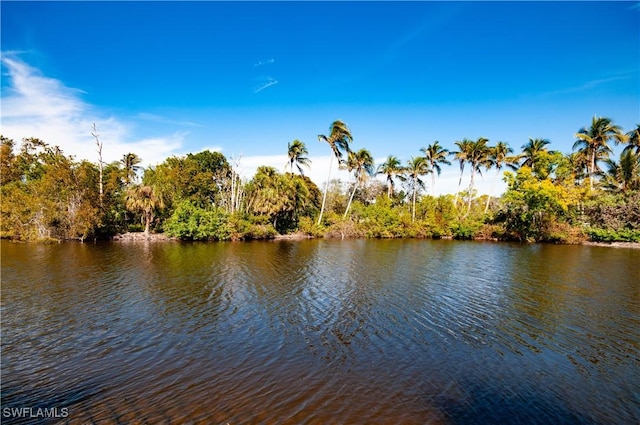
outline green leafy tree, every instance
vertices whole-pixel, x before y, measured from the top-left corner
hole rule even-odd
[[[347,125],[338,119],[331,124],[329,136],[323,135],[319,135],[318,138],[320,142],[325,142],[330,146],[332,153],[330,160],[329,172],[327,178],[324,190],[323,199],[321,208],[317,224],[319,225],[322,221],[322,217],[325,209],[327,191],[328,191],[332,165],[334,156],[340,162],[344,153],[348,153],[350,150],[350,144],[353,139],[350,131]]]
[[[16,161],[16,157],[13,151],[15,144],[13,140],[0,135],[0,184],[3,185],[19,178]]]
[[[549,178],[541,179],[533,174],[531,167],[525,166],[519,169],[516,174],[505,172],[508,188],[503,198],[505,207],[499,215],[499,219],[504,223],[506,231],[512,237],[521,241],[533,240],[538,241],[550,241],[554,240],[553,230],[557,224],[565,222],[570,208],[575,202],[575,198],[567,188],[556,184]]]
[[[441,164],[451,165],[451,162],[447,158],[449,154],[449,151],[441,146],[437,140],[425,148],[424,147],[420,150],[423,152],[432,172],[432,193],[435,198],[435,186],[436,172],[438,176],[441,174]]]
[[[574,135],[577,139],[572,148],[583,152],[588,161],[589,187],[593,191],[593,182],[597,169],[597,162],[606,160],[612,151],[608,144],[612,138],[617,143],[626,141],[626,136],[619,126],[613,124],[611,119],[604,117],[598,117],[594,116],[590,127],[584,127],[580,131]]]
[[[146,169],[143,178],[143,185],[155,187],[166,196],[166,202],[169,212],[179,203],[183,200],[188,200],[202,208],[214,205],[220,206],[222,202],[222,193],[226,191],[231,183],[231,173],[229,165],[226,159],[221,153],[206,150],[195,154],[189,154],[184,157],[170,157],[157,166]]]

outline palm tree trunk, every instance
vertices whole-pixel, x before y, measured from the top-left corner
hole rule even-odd
[[[148,237],[150,230],[151,214],[146,212],[145,213],[145,229],[144,233],[146,237],[147,235]]]
[[[435,172],[434,174],[432,170],[432,192],[434,199],[435,197]]]
[[[321,209],[317,225],[320,225],[325,207],[327,193],[329,184],[332,166],[333,158],[333,154],[330,158],[330,166],[328,175],[324,190],[323,198],[322,203]]]
[[[467,214],[469,214],[471,206],[472,200],[472,192],[474,184],[474,179],[475,171],[473,167],[472,166],[470,182],[468,192],[469,190],[469,197]]]
[[[593,150],[592,154],[591,152],[590,165],[589,177],[590,185],[590,189],[592,192],[593,188],[593,178],[595,167],[595,150]]]
[[[491,190],[489,196],[488,196],[484,211],[484,215],[485,214],[487,213],[490,201],[493,194],[496,181],[499,175],[499,169],[497,169],[497,171],[492,183]]]
[[[416,221],[415,220],[415,213],[416,195],[417,190],[416,186],[416,182],[414,179],[413,197],[412,204],[413,208],[412,209],[412,222]]]
[[[457,203],[460,191],[463,174],[464,169],[463,171],[462,169],[461,174],[459,180],[458,189],[456,193],[454,201],[454,205],[457,206]]]
[[[354,186],[354,188],[350,196],[343,218],[346,218],[349,210],[352,203],[353,198],[358,187],[357,181]]]

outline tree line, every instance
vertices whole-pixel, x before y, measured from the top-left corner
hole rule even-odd
[[[142,169],[140,156],[127,152],[120,160],[105,164],[101,157],[101,144],[93,128],[99,155],[98,163],[79,161],[37,138],[24,138],[19,148],[13,140],[1,136],[0,158],[1,210],[0,237],[21,240],[106,239],[123,232],[162,233],[185,240],[231,240],[268,238],[294,232],[317,236],[364,237],[416,237],[564,242],[576,242],[589,239],[600,241],[640,241],[640,125],[626,133],[609,118],[593,117],[591,124],[577,131],[572,152],[567,154],[550,149],[550,140],[530,138],[516,154],[510,144],[500,141],[492,145],[487,138],[457,140],[450,151],[436,141],[424,147],[404,164],[393,154],[377,167],[368,149],[353,150],[353,137],[347,124],[339,120],[332,123],[327,134],[317,136],[331,151],[331,164],[322,190],[303,173],[311,164],[305,143],[297,139],[288,144],[285,171],[262,165],[250,180],[243,180],[238,173],[239,161],[209,150],[167,158],[162,164]],[[435,189],[442,167],[456,164],[460,171],[457,193],[435,197]],[[478,176],[493,171],[493,185],[501,177],[507,182],[507,191],[497,198],[493,193],[478,195],[474,185]],[[347,182],[330,179],[334,160],[353,177]],[[619,157],[613,158],[612,144],[624,145]],[[372,177],[382,175],[383,181]]]

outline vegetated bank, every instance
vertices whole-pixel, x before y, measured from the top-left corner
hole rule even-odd
[[[421,149],[403,165],[393,154],[377,167],[367,149],[352,150],[353,137],[345,123],[336,120],[319,140],[327,143],[340,166],[350,171],[353,177],[349,182],[328,179],[322,190],[303,173],[310,164],[305,144],[297,139],[287,145],[288,171],[262,165],[250,180],[242,180],[238,173],[239,164],[232,165],[222,153],[208,151],[167,158],[162,164],[142,169],[136,153],[125,153],[121,160],[110,163],[79,161],[39,139],[25,138],[18,149],[14,141],[1,136],[0,160],[1,208],[0,238],[49,241],[123,238],[127,240],[149,239],[154,233],[181,240],[254,240],[293,234],[309,237],[422,238],[476,239],[563,243],[600,242],[640,242],[640,126],[626,133],[608,118],[594,117],[591,124],[575,134],[574,152],[566,154],[551,149],[547,139],[529,139],[517,154],[503,141],[492,146],[486,138],[455,140],[450,151],[436,141]],[[460,168],[459,192],[435,197],[433,193],[442,167],[454,164]],[[507,190],[499,196],[477,193],[473,182],[481,173],[507,182]],[[623,148],[618,158],[611,158],[613,143]]]

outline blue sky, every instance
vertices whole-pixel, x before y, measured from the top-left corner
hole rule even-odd
[[[284,167],[287,143],[297,138],[307,143],[313,163],[309,175],[320,184],[328,169],[329,149],[316,140],[336,118],[346,121],[354,136],[353,149],[368,148],[379,162],[392,153],[405,161],[435,140],[451,150],[456,139],[486,137],[493,143],[504,140],[517,150],[531,137],[550,138],[553,148],[570,153],[576,131],[589,124],[593,115],[608,116],[627,131],[640,121],[640,9],[637,2],[68,2],[1,2],[2,91],[1,133],[16,140],[34,135],[79,157],[97,160],[90,127],[94,121],[102,138],[106,160],[116,160],[129,151],[139,154],[147,165],[157,164],[170,155],[213,149],[240,160],[240,166],[249,177],[258,164]],[[458,166],[447,167],[436,184],[436,193],[455,191]],[[479,191],[488,191],[493,172],[479,184]]]

